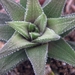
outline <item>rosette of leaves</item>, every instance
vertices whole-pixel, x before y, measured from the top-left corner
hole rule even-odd
[[[68,63],[74,66],[75,66],[75,52],[63,38],[66,34],[70,32],[75,26],[75,16],[73,15],[69,15],[61,17],[61,13],[65,2],[65,0],[46,0],[42,6],[40,4],[38,0],[20,0],[20,2],[19,4],[17,3],[13,0],[0,0],[1,3],[4,7],[8,13],[12,21],[6,23],[6,25],[0,25],[0,39],[6,41],[6,43],[2,49],[0,51],[0,74],[2,75],[16,65],[24,60],[25,60],[29,58],[30,62],[31,61],[34,71],[35,75],[44,75],[45,71],[45,66],[47,59],[47,57],[50,57],[55,58]]]

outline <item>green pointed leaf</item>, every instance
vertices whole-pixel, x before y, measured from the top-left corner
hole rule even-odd
[[[32,24],[24,21],[11,21],[13,22],[8,22],[9,27],[10,26],[23,36],[27,39],[29,39],[28,30],[28,25],[30,24]]]
[[[35,32],[30,32],[29,34],[31,38],[31,40],[36,39],[39,35],[40,37],[40,34]]]
[[[36,39],[32,41],[34,42],[41,43],[45,43],[46,42],[58,40],[60,37],[60,36],[55,33],[52,29],[46,28],[46,31],[43,33],[45,34],[43,34]]]
[[[73,31],[71,30],[74,30],[74,27],[68,30],[64,33],[59,36],[64,37],[66,36]]]
[[[31,32],[39,32],[38,28],[35,26],[35,24],[30,23],[28,26],[28,31]]]
[[[27,59],[27,57],[24,50],[20,50],[20,51],[14,53],[8,56],[1,59],[0,60],[0,74],[3,75],[4,75],[4,73],[12,68],[14,68],[18,63],[22,62],[22,61]]]
[[[75,17],[70,16],[72,17],[68,16],[70,17],[66,17],[56,18],[52,18],[48,19],[48,27],[54,30],[57,34],[61,34],[75,27]]]
[[[7,55],[13,54],[15,52],[20,50],[21,49],[31,47],[37,45],[26,40],[25,41],[25,37],[24,39],[20,34],[16,33],[14,33],[14,34],[4,46],[0,51],[0,58],[5,57]]]
[[[47,56],[48,44],[43,44],[45,45],[42,45],[31,48],[25,50],[27,55],[29,58],[33,66],[34,71],[35,73],[35,75],[44,75],[45,68],[46,60]]]
[[[48,18],[56,18],[61,16],[62,9],[64,5],[65,1],[66,0],[51,0],[51,2],[45,7],[43,9]]]
[[[69,34],[72,30],[74,30],[75,27],[70,27],[70,29],[66,30],[66,32],[60,35],[63,37],[64,37]],[[75,18],[75,13],[72,14],[62,15],[62,17],[67,18]]]
[[[0,24],[0,40],[5,40],[6,41],[11,37],[14,32],[14,30],[10,27],[7,25]]]
[[[25,15],[25,21],[32,22],[34,22],[39,16],[40,15],[42,14],[42,9],[40,5],[38,0],[27,0],[27,9]]]
[[[6,10],[7,8],[7,10],[10,14],[11,18],[14,20],[21,21],[19,20],[24,20],[24,16],[25,10],[21,5],[17,3],[13,0],[0,0],[0,1],[4,7]]]
[[[25,8],[26,8],[27,0],[20,0],[20,4]]]
[[[52,0],[45,0],[45,1],[42,6],[43,8],[48,5],[51,1]]]
[[[72,65],[75,66],[75,51],[62,39],[58,40],[59,41],[49,43],[49,55],[48,53],[49,57],[55,58],[62,61],[67,62],[67,63]]]
[[[40,32],[44,32],[47,24],[47,18],[45,14],[43,13],[35,20],[34,24],[39,28]]]
[[[75,42],[73,41],[67,41],[67,42],[75,51]]]

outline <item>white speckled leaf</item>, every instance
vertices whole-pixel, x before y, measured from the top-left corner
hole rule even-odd
[[[1,24],[0,27],[0,40],[5,40],[6,41],[11,37],[14,32],[14,30],[10,27],[7,25],[5,25]]]
[[[51,1],[48,5],[43,8],[44,11],[48,18],[54,18],[62,16],[61,15],[61,14],[64,4],[66,0],[51,0]]]
[[[39,28],[40,32],[41,33],[45,31],[47,23],[47,18],[45,14],[43,13],[35,20],[34,24]]]
[[[27,57],[24,50],[20,50],[20,51],[14,53],[6,57],[0,59],[0,75],[4,75],[4,73],[12,68],[14,68],[19,62],[23,62],[22,61],[27,59]]]
[[[0,51],[0,58],[1,58],[14,53],[15,52],[20,50],[21,49],[31,47],[37,45],[26,40],[25,41],[25,37],[24,39],[20,34],[16,33],[14,33],[14,34],[4,46]]]
[[[48,5],[51,1],[52,0],[45,0],[45,1],[42,6],[43,8]]]
[[[71,17],[73,16],[69,17],[65,17],[57,18],[52,18],[48,19],[48,27],[52,29],[58,34],[62,34],[67,31],[75,27],[75,17]]]
[[[40,36],[34,40],[33,41],[33,42],[42,43],[46,43],[52,41],[54,41],[60,39],[60,36],[55,33],[52,29],[46,28],[46,31]]]
[[[45,67],[47,56],[48,48],[48,44],[45,44],[31,48],[25,50],[27,55],[29,58],[33,66],[33,67],[35,74],[36,75],[44,75]]]
[[[12,19],[17,21],[24,20],[25,9],[19,4],[17,3],[13,0],[0,0],[0,1],[4,7],[10,15],[10,16]]]
[[[59,40],[54,42],[49,43],[49,47],[48,56],[54,58],[65,62],[74,66],[75,66],[75,51],[70,47],[72,46],[70,46],[62,39]]]
[[[27,6],[25,16],[25,21],[32,22],[33,22],[38,18],[36,17],[40,17],[38,16],[42,14],[42,9],[38,1],[39,0],[27,0]]]
[[[67,41],[67,42],[75,51],[75,42],[73,41]]]
[[[8,25],[12,27],[14,29],[20,34],[26,38],[27,40],[29,38],[28,31],[28,25],[30,24],[32,24],[24,21],[10,21],[12,22],[8,22]]]

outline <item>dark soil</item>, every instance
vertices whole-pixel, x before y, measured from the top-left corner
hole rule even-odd
[[[30,62],[28,61],[30,60],[28,60],[24,62],[19,65],[13,70],[10,72],[9,71],[7,75],[35,75],[33,71],[33,69]]]
[[[51,59],[50,65],[52,65],[50,67],[57,73],[54,75],[75,75],[75,67],[73,67],[70,65],[63,62],[57,60]]]

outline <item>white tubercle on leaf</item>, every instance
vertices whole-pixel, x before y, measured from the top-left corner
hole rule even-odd
[[[45,0],[45,1],[42,6],[43,8],[51,2],[51,0]]]

